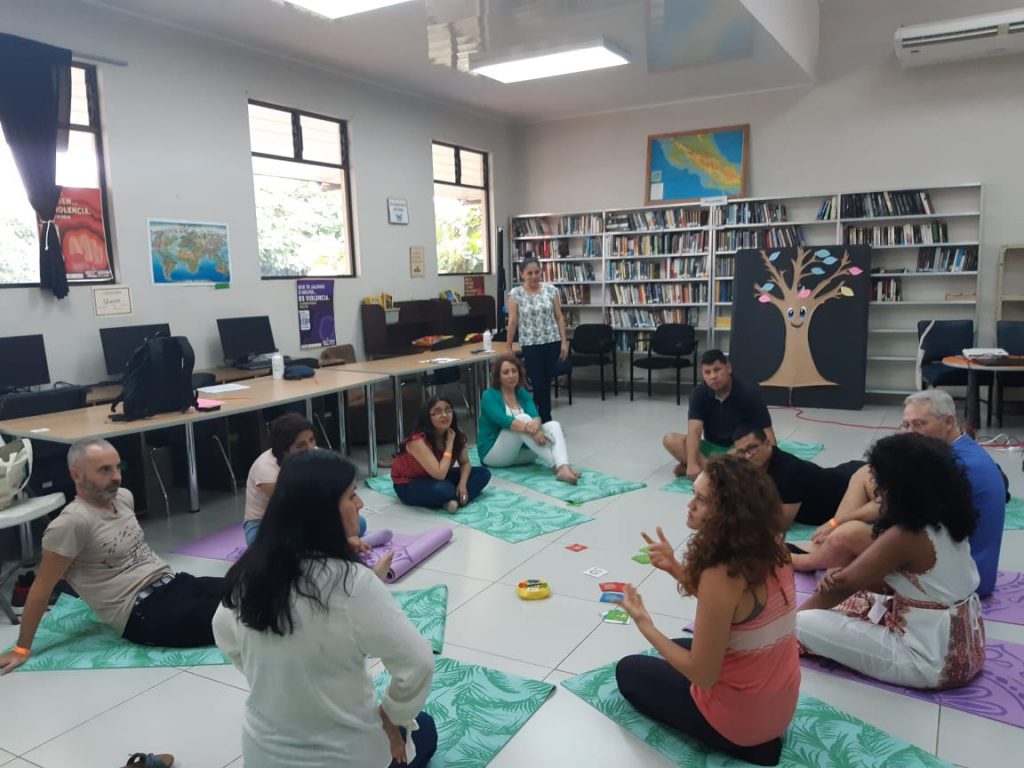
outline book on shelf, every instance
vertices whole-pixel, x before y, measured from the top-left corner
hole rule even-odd
[[[591,303],[591,287],[588,285],[559,285],[558,290],[561,303],[564,307]]]
[[[717,259],[715,266],[716,277],[731,277],[735,276],[736,260],[733,256],[727,256]]]
[[[714,326],[716,330],[731,330],[732,322],[732,317],[728,315],[724,316],[719,316],[715,318]]]
[[[600,215],[594,214],[578,214],[574,215],[543,217],[521,217],[513,219],[513,237],[531,237],[544,236],[600,234],[602,230],[602,219]]]
[[[671,254],[702,253],[708,250],[708,234],[706,230],[682,233],[668,233],[638,236],[616,236],[612,238],[610,256],[626,257]]]
[[[837,219],[838,208],[836,197],[832,196],[824,199],[819,207],[816,215],[816,219],[822,221],[831,221]]]
[[[708,288],[707,283],[640,283],[636,284],[614,285],[610,286],[610,296],[613,304],[677,304],[706,303],[708,298]]]
[[[902,301],[902,296],[901,279],[896,277],[883,277],[872,279],[872,300],[878,302],[897,302]]]
[[[746,248],[785,247],[792,247],[805,244],[803,231],[797,226],[780,226],[768,229],[746,230],[728,230],[717,233],[716,246],[718,250],[738,250]]]
[[[638,231],[650,231],[662,229],[677,229],[702,227],[707,225],[708,217],[707,209],[692,207],[686,207],[645,210],[608,212],[605,217],[605,232]]]
[[[900,190],[841,195],[840,204],[840,218],[870,218],[900,216],[930,215],[935,213],[929,194],[922,190]]]
[[[654,330],[657,326],[667,323],[679,323],[697,326],[700,315],[700,308],[676,308],[654,309],[632,308],[607,308],[605,315],[606,322],[616,328],[627,328],[633,330]]]
[[[569,263],[546,262],[541,265],[544,280],[550,282],[596,282],[595,275],[592,264],[587,262]]]
[[[938,247],[936,248],[922,248],[918,250],[917,272],[972,272],[978,270],[978,260],[977,247]]]
[[[540,259],[567,258],[587,258],[600,259],[602,251],[601,237],[541,240],[515,243],[514,252],[514,261],[521,261],[528,256]]]
[[[787,221],[786,208],[783,203],[766,201],[731,203],[715,208],[715,226],[774,223]]]
[[[977,293],[947,293],[944,298],[947,302],[968,303],[977,303]]]
[[[858,226],[848,226],[844,228],[844,244],[861,244],[874,246],[893,245],[940,244],[948,241],[948,229],[945,221],[936,221],[929,224],[910,224],[868,227]]]
[[[716,302],[723,303],[731,303],[733,300],[733,291],[734,281],[716,282],[715,292],[716,290]]]

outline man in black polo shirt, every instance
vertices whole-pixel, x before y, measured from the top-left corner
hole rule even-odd
[[[763,430],[774,445],[775,439],[766,403],[758,386],[733,378],[731,365],[723,353],[718,349],[705,351],[700,360],[703,383],[695,388],[689,399],[687,434],[669,433],[664,436],[663,445],[679,464],[673,469],[676,476],[684,475],[693,481],[700,473],[704,463],[703,456],[732,450],[732,434],[740,424],[750,424]]]
[[[766,471],[776,485],[782,500],[787,526],[795,522],[811,525],[822,525],[835,516],[836,512],[848,491],[852,479],[859,469],[865,465],[864,461],[849,461],[832,468],[826,468],[792,455],[769,443],[764,430],[744,423],[733,432],[734,452]]]

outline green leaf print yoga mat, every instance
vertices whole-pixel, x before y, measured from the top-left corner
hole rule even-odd
[[[487,467],[494,476],[511,481],[535,491],[568,503],[579,504],[611,496],[625,493],[645,487],[646,483],[627,480],[585,468],[578,468],[582,474],[575,486],[558,481],[550,468],[538,462],[530,464],[507,467]],[[470,461],[476,466],[481,465],[476,448],[469,448]]]
[[[824,448],[823,444],[784,440],[779,442],[778,447],[783,450],[801,459],[809,461],[822,452]],[[680,477],[665,485],[660,490],[688,495],[693,495],[692,481],[685,477]]]
[[[441,654],[445,632],[448,597],[448,587],[444,584],[424,589],[391,592],[400,607],[423,637],[429,641],[435,654]]]
[[[442,657],[436,660],[434,677],[424,710],[434,718],[438,734],[437,752],[430,762],[430,768],[480,768],[486,766],[542,705],[554,689],[553,685]],[[379,696],[391,681],[387,672],[379,674],[374,682]]]
[[[486,488],[479,497],[456,513],[451,514],[438,510],[428,510],[452,519],[456,522],[512,543],[517,543],[547,533],[591,521],[591,517],[558,507],[536,499],[521,496],[505,489]],[[367,487],[381,494],[397,498],[391,479],[387,477],[377,477],[366,480]]]
[[[795,716],[783,739],[784,743],[780,766],[847,766],[861,768],[951,768],[948,764],[920,749],[890,736],[877,728],[814,698],[801,695]],[[561,682],[563,686],[677,765],[686,768],[740,768],[750,763],[714,751],[694,740],[639,713],[618,692],[613,663]]]

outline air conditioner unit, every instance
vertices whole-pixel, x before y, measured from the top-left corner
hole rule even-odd
[[[1024,8],[1010,10],[937,22],[900,27],[895,34],[895,52],[903,67],[919,66],[1011,54],[1024,52]]]

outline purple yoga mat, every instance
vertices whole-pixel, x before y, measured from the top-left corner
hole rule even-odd
[[[989,597],[981,600],[982,616],[987,621],[1024,625],[1024,573],[999,571],[997,575],[996,584],[993,594]],[[823,572],[809,572],[795,572],[795,584],[801,603],[808,595],[813,593]]]
[[[233,561],[238,560],[247,548],[244,532],[241,523],[237,523],[221,531],[178,548],[173,552],[180,554],[206,558]]]
[[[923,691],[884,683],[861,675],[831,660],[812,656],[801,656],[801,666],[841,678],[854,681],[1004,723],[1024,729],[1024,645],[990,639],[986,643],[986,658],[983,670],[970,684],[962,688],[940,691]]]
[[[420,534],[413,536],[393,533],[386,529],[369,532],[363,537],[364,542],[373,547],[373,553],[362,558],[365,564],[371,567],[386,555],[390,551],[394,550],[394,557],[390,568],[385,579],[386,583],[392,583],[400,579],[413,568],[450,541],[452,537],[452,529],[446,526],[436,526]]]

